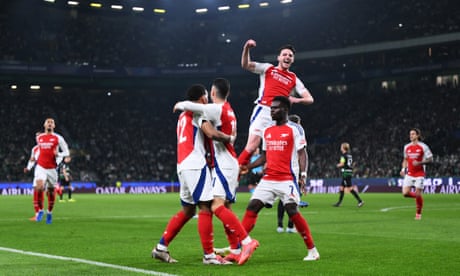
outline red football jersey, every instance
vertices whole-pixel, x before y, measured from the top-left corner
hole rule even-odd
[[[263,179],[269,180],[280,181],[294,180],[296,175],[298,172],[298,156],[297,151],[305,147],[306,145],[306,141],[303,133],[300,132],[298,127],[293,124],[286,124],[279,126],[273,126],[269,127],[264,131],[262,148],[266,153],[266,167]]]
[[[200,129],[200,116],[195,115],[189,111],[187,112],[182,112],[178,119],[176,131],[177,137],[177,165],[178,171],[185,169],[202,169],[207,161],[205,160],[206,153],[204,136]]]
[[[256,102],[267,106],[271,106],[272,101],[275,96],[289,96],[293,90],[294,91],[301,96],[306,90],[305,86],[301,80],[297,78],[296,74],[290,71],[286,70],[281,70],[273,65],[268,63],[256,63],[256,67],[254,72],[260,74],[260,80],[259,95]]]
[[[412,143],[406,144],[404,148],[404,157],[407,161],[407,175],[415,177],[425,177],[425,165],[414,165],[412,161],[422,161],[425,159],[432,157],[432,152],[426,144],[422,142],[417,142],[416,144]]]
[[[68,146],[63,137],[56,133],[50,133],[52,134],[45,133],[41,133],[37,138],[37,144],[39,148],[39,152],[37,162],[38,165],[46,169],[52,169],[57,167],[56,158],[59,152],[59,148],[62,150],[63,156],[69,155],[68,150]]]

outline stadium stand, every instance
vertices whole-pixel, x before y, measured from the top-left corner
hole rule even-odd
[[[180,76],[164,81],[162,88],[138,85],[146,79],[133,76],[116,81],[132,88],[117,90],[113,82],[100,88],[101,79],[74,71],[69,75],[79,80],[57,93],[48,88],[33,93],[25,89],[11,90],[12,81],[25,85],[32,79],[63,79],[64,72],[47,69],[46,73],[18,73],[7,69],[19,64],[39,68],[72,68],[79,67],[102,68],[123,68],[123,72],[144,72],[139,68],[149,68],[153,71],[196,64],[197,69],[218,68],[199,77],[199,82],[219,76],[229,76],[232,83],[231,101],[238,116],[239,130],[236,150],[241,151],[247,134],[249,113],[256,95],[257,80],[239,68],[241,46],[246,39],[252,37],[259,41],[253,59],[261,60],[270,55],[275,56],[277,47],[288,42],[294,44],[300,53],[329,49],[340,49],[378,43],[393,42],[398,43],[408,39],[431,38],[434,44],[330,57],[299,58],[293,68],[307,84],[315,98],[315,103],[308,107],[295,106],[293,111],[302,117],[309,144],[311,178],[339,177],[335,166],[340,143],[346,140],[351,144],[356,163],[356,177],[393,177],[399,172],[403,145],[407,142],[409,127],[420,127],[435,155],[435,164],[429,167],[428,173],[433,176],[460,175],[460,130],[458,73],[460,66],[460,39],[454,39],[459,32],[460,14],[453,9],[451,1],[357,1],[351,7],[346,1],[326,0],[315,6],[298,5],[279,9],[266,9],[262,15],[252,11],[225,14],[217,19],[216,15],[188,17],[187,25],[177,18],[72,8],[40,3],[33,9],[18,9],[29,1],[6,1],[0,5],[0,70],[4,75],[0,81],[0,126],[5,132],[0,138],[1,181],[25,181],[31,178],[22,171],[34,142],[34,133],[41,129],[44,118],[50,116],[56,118],[57,132],[65,136],[73,153],[72,169],[81,181],[95,181],[100,185],[113,185],[117,181],[175,181],[175,126],[177,114],[172,114],[173,102],[183,99],[183,92],[193,77]],[[436,82],[441,75],[458,76],[449,82]],[[437,35],[452,35],[452,39],[446,42],[437,41]],[[395,81],[388,88],[382,88],[382,81]],[[345,85],[345,90],[328,89],[335,85]],[[228,44],[222,37],[223,31],[232,42]]]

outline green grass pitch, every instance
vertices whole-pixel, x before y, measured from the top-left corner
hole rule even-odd
[[[364,194],[365,207],[357,208],[355,199],[348,193],[340,209],[331,206],[338,199],[336,194],[313,194],[302,197],[312,205],[301,210],[309,224],[322,259],[315,262],[306,262],[302,260],[307,253],[299,234],[276,233],[276,208],[262,210],[251,236],[259,240],[261,245],[245,265],[211,266],[201,264],[202,252],[196,227],[197,222],[194,218],[185,226],[169,247],[173,257],[180,261],[175,264],[167,264],[151,258],[151,249],[158,241],[169,219],[180,207],[177,193],[164,194],[136,195],[111,195],[75,194],[76,203],[56,203],[53,223],[49,225],[28,221],[33,214],[32,196],[0,196],[0,275],[195,275],[435,275],[458,275],[460,268],[460,195],[446,195],[436,194],[424,195],[425,203],[422,221],[414,221],[415,202],[396,193]],[[221,222],[214,218],[215,247],[225,247],[226,243]],[[246,193],[240,193],[233,209],[241,219],[250,196]]]

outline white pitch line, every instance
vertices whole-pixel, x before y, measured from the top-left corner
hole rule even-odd
[[[103,267],[105,267],[139,273],[151,275],[166,276],[176,276],[175,274],[171,274],[160,272],[130,267],[117,265],[88,260],[77,258],[68,257],[53,255],[34,252],[28,251],[19,250],[11,248],[0,247],[0,251],[4,251],[21,254],[41,257],[45,258],[52,259],[62,260],[88,264]]]
[[[172,216],[170,215],[154,216],[150,215],[147,215],[143,216],[95,216],[75,217],[62,217],[58,216],[54,217],[53,215],[53,221],[58,220],[78,220],[97,219],[102,219],[100,220],[107,219],[134,219],[155,218],[168,218],[168,219]],[[29,218],[27,217],[20,217],[22,218],[17,217],[13,217],[11,218],[0,218],[0,222],[5,221],[20,221],[29,220]]]
[[[386,212],[397,209],[401,209],[412,208],[415,206],[399,206],[395,207],[391,207],[385,208],[380,209],[381,212]]]

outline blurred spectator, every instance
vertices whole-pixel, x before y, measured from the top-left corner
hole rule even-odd
[[[171,96],[159,99],[153,96],[154,91],[127,91],[123,93],[114,93],[110,96],[103,92],[69,91],[58,93],[43,91],[39,93],[11,92],[4,89],[0,92],[0,128],[6,130],[0,138],[0,143],[6,146],[0,148],[0,158],[3,162],[0,169],[0,180],[20,181],[29,179],[23,173],[22,168],[28,157],[30,148],[34,145],[34,134],[41,126],[43,118],[51,116],[56,118],[59,132],[66,136],[73,156],[73,168],[75,180],[96,181],[102,185],[112,185],[117,181],[172,181],[176,179],[175,164],[175,115],[170,111],[174,103],[179,97],[177,92],[167,93]],[[400,87],[391,91],[379,89],[369,91],[367,83],[350,85],[348,92],[341,94],[322,94],[318,91],[315,97],[315,103],[306,109],[292,110],[302,117],[306,131],[310,161],[309,178],[324,178],[339,177],[335,165],[337,157],[336,149],[341,141],[346,140],[355,145],[352,150],[355,163],[355,178],[394,176],[400,165],[402,147],[407,137],[407,128],[423,126],[427,143],[431,146],[435,161],[428,169],[429,177],[459,175],[460,161],[460,122],[453,118],[459,118],[460,91],[458,87],[435,86],[429,81],[400,82]],[[232,97],[239,100],[235,107],[240,130],[245,130],[252,97],[250,93],[234,84]],[[247,133],[238,133],[236,148],[241,151]],[[315,95],[316,88],[312,86],[311,92]],[[22,134],[29,133],[29,137]]]

